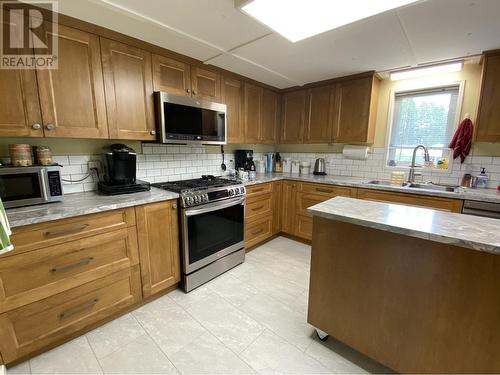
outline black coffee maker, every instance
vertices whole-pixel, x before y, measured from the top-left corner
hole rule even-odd
[[[256,170],[254,161],[253,160],[253,150],[236,150],[235,153],[235,169],[237,170],[241,168],[242,168],[246,171],[254,171]]]
[[[150,183],[136,179],[136,152],[131,148],[123,144],[113,144],[104,148],[101,157],[103,169],[98,186],[99,191],[105,194],[111,195],[124,194],[150,190]]]

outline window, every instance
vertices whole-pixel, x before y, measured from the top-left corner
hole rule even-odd
[[[391,129],[388,140],[387,165],[393,167],[410,167],[413,150],[418,144],[422,144],[428,148],[431,160],[435,167],[439,160],[446,159],[449,163],[451,152],[447,147],[451,140],[459,119],[459,98],[462,90],[460,85],[451,86],[415,91],[396,92],[394,98]],[[419,152],[415,163],[424,165],[423,153]]]

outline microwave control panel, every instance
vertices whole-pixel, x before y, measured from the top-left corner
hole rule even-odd
[[[47,171],[50,194],[52,196],[61,196],[62,194],[62,189],[60,176],[60,172],[58,171]]]

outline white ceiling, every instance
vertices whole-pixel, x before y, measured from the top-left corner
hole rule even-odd
[[[233,0],[59,0],[59,12],[114,30],[249,77],[279,88],[283,88],[370,70],[383,71],[480,54],[484,50],[500,48],[500,0],[424,0],[398,10],[384,13],[296,43],[292,43],[236,9]]]

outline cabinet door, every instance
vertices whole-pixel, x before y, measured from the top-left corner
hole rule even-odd
[[[178,95],[191,96],[190,65],[167,57],[153,54],[152,56],[153,72],[153,79],[154,91],[162,91]]]
[[[0,69],[0,110],[0,136],[19,137],[29,136],[38,137],[43,137],[42,121],[39,103],[38,91],[35,70],[15,69]],[[12,19],[10,23],[12,26],[11,30],[16,31],[20,29],[15,25],[16,20]],[[20,37],[13,33],[13,38]],[[3,29],[3,22],[0,25]]]
[[[476,141],[491,142],[500,142],[500,111],[499,107],[500,99],[500,54],[495,55],[486,55],[483,65],[483,73],[477,122],[475,136]]]
[[[245,143],[259,143],[261,138],[260,134],[262,117],[262,88],[251,84],[245,83],[244,88],[244,125]]]
[[[143,290],[143,295],[146,297],[166,289],[176,284],[180,281],[180,272],[177,203],[176,199],[169,201],[145,205],[136,207],[136,212],[138,239]]]
[[[295,234],[296,222],[296,183],[291,181],[283,181],[282,186],[282,222],[281,224],[283,232],[294,235]]]
[[[59,58],[58,69],[49,70],[40,68],[37,73],[41,107],[46,137],[99,138],[108,138],[104,88],[99,40],[98,36],[58,24],[57,30]]]
[[[273,215],[273,234],[278,234],[282,229],[282,209],[281,211],[282,205],[282,181],[276,181],[272,183],[272,193]]]
[[[242,84],[240,81],[233,79],[224,77],[222,87],[222,101],[227,107],[226,117],[227,131],[227,139],[228,143],[244,143],[244,129],[242,107],[243,96],[242,93]]]
[[[221,100],[221,78],[220,74],[195,66],[191,66],[191,77],[192,95],[197,98],[218,102],[222,101]]]
[[[151,58],[151,54],[140,49],[101,37],[102,61],[106,94],[106,104],[110,139],[155,140],[156,136],[153,112],[153,96]]]
[[[262,95],[261,131],[260,136],[260,143],[269,144],[275,144],[277,140],[277,136],[279,127],[279,120],[280,98],[278,94],[270,90],[264,89],[263,88]]]
[[[333,139],[335,142],[344,143],[352,142],[359,143],[369,143],[373,142],[374,132],[374,126],[376,111],[376,95],[374,95],[372,103],[372,85],[375,79],[371,76],[338,83],[335,88],[334,132]]]
[[[306,114],[304,143],[330,143],[332,136],[332,126],[333,124],[331,118],[333,108],[331,107],[332,99],[334,94],[332,86],[322,86],[309,89],[308,92]]]
[[[282,107],[283,105],[282,117],[282,127],[283,125],[281,143],[286,143],[297,144],[303,142],[304,124],[306,100],[306,90],[300,90],[283,94]]]

